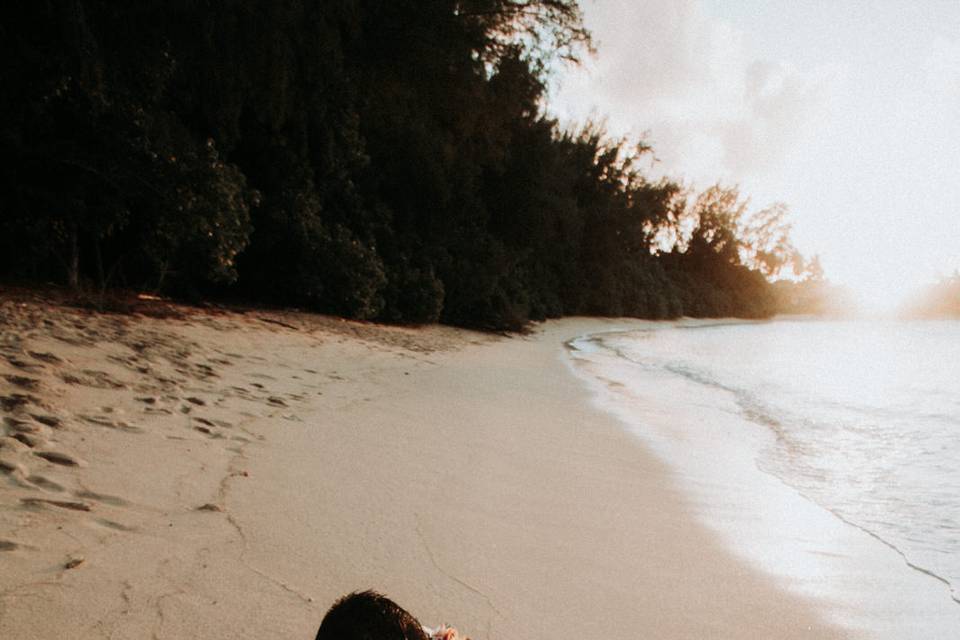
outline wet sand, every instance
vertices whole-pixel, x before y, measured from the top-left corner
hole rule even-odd
[[[851,635],[824,622],[827,603],[799,597],[733,554],[696,519],[670,471],[593,402],[588,387],[571,372],[563,344],[572,337],[611,326],[607,321],[576,319],[546,323],[527,337],[504,338],[441,327],[393,328],[288,312],[184,312],[184,317],[167,319],[93,313],[40,302],[0,300],[0,626],[0,638],[312,638],[325,611],[336,598],[355,589],[374,588],[389,595],[427,624],[450,623],[472,638],[845,638]]]

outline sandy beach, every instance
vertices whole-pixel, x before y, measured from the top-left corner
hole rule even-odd
[[[846,638],[852,635],[825,622],[827,603],[800,598],[726,549],[716,535],[698,523],[670,470],[592,401],[590,389],[570,371],[564,341],[611,325],[605,320],[576,319],[548,322],[527,336],[501,337],[442,327],[395,328],[290,312],[177,310],[173,318],[102,314],[35,301],[0,300],[0,473],[0,638],[311,638],[330,603],[349,591],[372,588],[387,594],[427,624],[450,623],[475,640],[518,638]]]

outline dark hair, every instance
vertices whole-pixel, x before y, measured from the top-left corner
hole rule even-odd
[[[322,621],[316,636],[316,640],[429,640],[420,623],[409,613],[387,597],[372,591],[350,593],[339,600],[329,610]]]

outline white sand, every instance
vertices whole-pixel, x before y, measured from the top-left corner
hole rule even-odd
[[[44,304],[0,302],[0,405],[4,420],[0,451],[0,638],[312,638],[325,611],[336,598],[354,589],[375,588],[390,596],[427,624],[450,622],[475,640],[499,638],[842,638],[850,634],[822,623],[825,604],[794,596],[726,550],[716,537],[696,522],[669,471],[591,401],[589,391],[566,364],[563,340],[608,325],[598,320],[551,321],[531,337],[507,339],[438,327],[419,329],[388,328],[291,313],[193,314],[185,320],[99,315]]]

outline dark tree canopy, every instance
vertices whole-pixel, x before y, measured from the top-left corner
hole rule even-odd
[[[225,0],[221,2],[72,0],[6,4],[0,11],[0,271],[9,277],[62,281],[74,287],[146,287],[186,296],[232,296],[390,322],[444,322],[492,329],[519,328],[530,320],[580,313],[665,318],[683,314],[764,316],[776,311],[776,296],[767,280],[798,259],[789,242],[782,209],[773,208],[745,223],[745,206],[735,191],[715,187],[694,198],[673,181],[648,179],[640,169],[647,148],[609,140],[598,126],[567,132],[543,113],[547,67],[592,51],[576,0]]]

